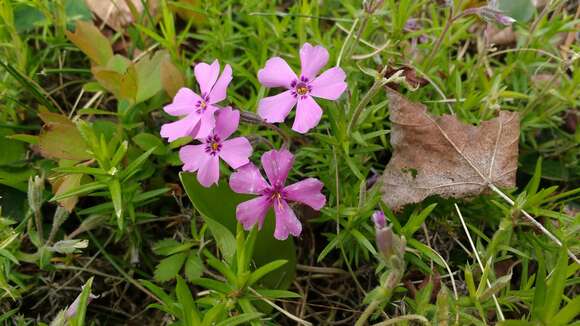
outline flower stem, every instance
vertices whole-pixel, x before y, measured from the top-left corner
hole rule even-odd
[[[362,112],[370,101],[383,86],[395,79],[398,78],[402,71],[395,74],[387,79],[384,78],[388,66],[385,66],[381,71],[373,84],[368,92],[364,96],[361,100],[356,107],[353,115],[350,122],[347,128],[347,134],[350,135],[358,120]]]
[[[374,312],[378,307],[380,305],[380,301],[378,300],[373,300],[370,305],[368,305],[359,318],[355,324],[355,326],[361,326],[365,325],[365,324],[368,319]]]

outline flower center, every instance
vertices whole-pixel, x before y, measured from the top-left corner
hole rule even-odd
[[[213,156],[215,155],[221,150],[222,146],[220,138],[216,135],[211,135],[206,139],[205,144],[206,144],[205,148],[205,152]]]
[[[197,111],[197,113],[201,114],[202,113],[206,110],[207,106],[208,106],[209,96],[208,96],[204,94],[200,100],[196,103]]]
[[[300,84],[296,89],[297,94],[302,96],[303,95],[307,94],[309,90],[307,86],[303,84]]]
[[[309,79],[306,77],[302,76],[299,80],[294,80],[291,84],[292,90],[292,94],[294,97],[298,97],[305,98],[307,94],[309,94],[312,90],[312,88],[309,83]]]

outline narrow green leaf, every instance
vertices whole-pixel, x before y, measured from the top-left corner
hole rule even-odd
[[[93,280],[93,276],[84,284],[80,297],[79,305],[78,305],[74,319],[74,324],[77,326],[83,326],[85,321],[85,317],[90,296]]]
[[[179,276],[177,276],[176,294],[178,302],[182,305],[182,314],[185,321],[185,325],[190,326],[195,326],[200,324],[199,314],[191,293],[185,281]]]
[[[111,197],[115,211],[118,226],[121,231],[124,227],[123,210],[123,203],[122,198],[121,185],[118,179],[113,179],[109,184],[109,188]]]
[[[234,326],[244,324],[257,319],[261,317],[264,314],[256,312],[252,312],[250,313],[245,313],[229,318],[228,319],[217,324],[216,326]]]
[[[566,247],[562,247],[560,250],[557,262],[555,268],[552,273],[547,287],[546,300],[544,306],[544,321],[548,323],[554,316],[558,310],[564,294],[565,286],[567,277],[568,257]]]
[[[414,233],[418,230],[437,205],[438,204],[434,203],[422,210],[419,214],[413,213],[403,228],[402,233],[407,238],[411,238]]]
[[[572,299],[569,303],[558,312],[557,312],[552,321],[554,325],[567,325],[579,315],[580,315],[580,296],[576,296],[576,297]]]
[[[60,194],[50,199],[50,201],[58,201],[74,196],[78,196],[88,194],[100,190],[107,188],[106,184],[99,182],[91,182],[82,185],[69,191]]]
[[[276,260],[262,266],[256,270],[251,274],[247,284],[250,286],[257,282],[259,280],[267,274],[270,273],[284,265],[289,261],[286,260]]]

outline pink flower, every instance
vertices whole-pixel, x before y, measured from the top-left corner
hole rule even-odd
[[[334,67],[327,70],[317,77],[318,72],[327,64],[329,56],[328,52],[323,46],[315,46],[305,43],[300,51],[300,56],[302,72],[299,79],[288,65],[286,61],[279,57],[273,57],[267,61],[265,67],[258,72],[258,78],[261,84],[267,87],[284,87],[288,90],[277,95],[262,99],[259,104],[258,113],[268,123],[283,122],[293,107],[297,104],[296,116],[293,124],[292,129],[300,133],[304,133],[319,124],[322,114],[322,110],[312,97],[317,97],[332,100],[338,99],[348,86],[345,82],[346,75],[340,67]]]
[[[213,184],[217,184],[219,180],[219,157],[223,160],[231,167],[235,169],[247,164],[252,153],[252,147],[248,140],[244,137],[239,137],[231,139],[227,139],[231,134],[237,130],[240,116],[240,112],[227,107],[216,112],[216,125],[214,130],[204,139],[200,140],[202,144],[194,145],[188,145],[181,148],[179,154],[181,160],[184,164],[183,171],[197,171],[197,180],[205,187],[209,187]]]
[[[237,206],[236,213],[237,220],[243,225],[244,229],[249,230],[257,223],[260,229],[263,224],[265,216],[272,206],[276,217],[274,237],[279,240],[287,239],[288,235],[299,236],[302,229],[302,225],[289,205],[288,201],[303,203],[318,211],[326,204],[326,197],[320,192],[324,184],[315,178],[309,178],[293,184],[289,186],[285,186],[286,179],[293,164],[293,156],[288,150],[272,150],[262,155],[261,160],[263,168],[266,173],[269,183],[264,179],[259,170],[254,164],[250,163],[242,167],[231,175],[229,182],[231,189],[238,193],[260,195],[254,199],[241,203]]]
[[[215,126],[215,119],[214,114],[216,110],[221,109],[215,104],[226,99],[227,88],[232,78],[232,70],[230,65],[226,65],[221,75],[218,77],[220,70],[220,65],[216,59],[211,65],[204,63],[197,64],[194,69],[194,73],[201,90],[201,96],[187,88],[181,88],[175,96],[172,103],[164,107],[164,111],[173,116],[185,116],[182,119],[175,122],[164,124],[161,129],[161,136],[168,139],[171,142],[181,137],[188,136],[195,138],[206,138]]]

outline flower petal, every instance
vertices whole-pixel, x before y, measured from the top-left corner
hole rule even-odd
[[[199,145],[189,145],[185,146],[180,149],[179,154],[180,160],[184,163],[182,170],[184,171],[188,171],[192,172],[197,171],[204,162],[209,154],[205,152],[205,144]]]
[[[261,174],[259,169],[251,162],[241,167],[235,172],[231,174],[229,181],[230,188],[235,192],[245,194],[259,194],[265,189],[269,187],[268,183],[264,179]]]
[[[296,103],[297,99],[293,96],[291,91],[289,90],[274,96],[264,98],[259,102],[258,113],[266,122],[272,123],[283,122],[289,113]]]
[[[293,184],[284,188],[285,199],[302,203],[307,205],[316,210],[320,210],[326,203],[326,198],[321,192],[324,185],[322,182],[317,179],[313,178],[309,178]]]
[[[175,116],[182,116],[187,115],[193,111],[196,103],[201,100],[201,97],[188,88],[182,87],[184,88],[180,88],[173,99],[172,103],[164,107],[164,111],[169,114]]]
[[[196,79],[199,84],[202,96],[209,95],[218,77],[220,68],[217,58],[211,65],[202,62],[195,65],[194,72]]]
[[[276,219],[276,223],[275,228],[274,237],[279,240],[283,240],[287,239],[288,235],[299,236],[302,230],[302,226],[300,222],[293,211],[289,206],[287,202],[283,200],[280,200],[273,203]]]
[[[252,153],[252,147],[249,141],[244,137],[238,137],[222,142],[222,148],[218,155],[231,167],[236,169],[249,163],[249,158]]]
[[[295,131],[301,133],[305,133],[316,126],[317,126],[320,121],[322,114],[322,110],[318,104],[314,100],[311,96],[307,96],[304,98],[299,98],[297,106],[296,114],[292,128]]]
[[[181,137],[190,136],[191,132],[196,128],[199,123],[200,119],[198,115],[192,113],[180,120],[162,125],[160,133],[163,138],[168,138],[168,141],[171,142]]]
[[[313,96],[331,100],[335,100],[339,98],[346,89],[347,85],[345,81],[346,75],[344,71],[339,67],[334,67],[329,69],[324,72],[313,81],[310,85],[312,87],[311,94]]]
[[[232,79],[232,70],[231,65],[227,64],[219,78],[211,90],[209,97],[209,103],[212,104],[222,101],[226,98],[227,94],[227,88]]]
[[[203,187],[209,187],[213,184],[217,184],[219,180],[219,157],[216,155],[207,155],[204,160],[200,163],[199,169],[197,175],[197,179]]]
[[[215,113],[219,108],[209,104],[205,111],[201,114],[199,119],[200,123],[198,128],[192,132],[191,137],[198,139],[203,139],[209,136],[212,131],[214,130],[215,126]]]
[[[281,150],[271,150],[267,152],[262,155],[261,160],[262,166],[272,186],[282,186],[285,182],[289,172],[292,167],[294,156],[287,150],[283,149]]]
[[[236,209],[236,217],[238,221],[242,224],[245,230],[250,230],[257,222],[259,229],[261,229],[266,215],[271,205],[269,198],[265,196],[260,196],[255,198],[248,201],[243,202],[238,205]]]
[[[285,60],[279,57],[274,57],[269,59],[266,63],[265,67],[258,71],[258,78],[261,84],[267,87],[280,87],[291,88],[290,84],[297,79],[296,75],[289,66]]]
[[[220,110],[215,113],[215,128],[214,133],[218,136],[223,140],[228,138],[232,133],[236,131],[239,125],[240,112],[237,110],[233,110],[230,106]]]
[[[323,47],[319,45],[317,46],[313,46],[309,43],[305,43],[300,50],[301,70],[301,76],[306,77],[310,80],[314,79],[318,73],[327,63],[329,58],[329,54],[327,50]]]

